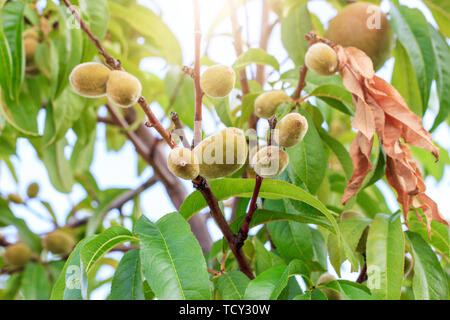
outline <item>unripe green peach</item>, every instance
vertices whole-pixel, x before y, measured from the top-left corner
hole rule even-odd
[[[328,300],[342,300],[342,296],[341,293],[329,288],[321,288],[322,292],[324,293]],[[317,286],[320,286],[336,280],[336,278],[330,274],[326,273],[320,276],[317,282]]]
[[[75,92],[80,95],[85,97],[92,98],[103,97],[106,93],[106,86],[109,77],[112,71],[102,64],[94,62],[89,62],[81,64],[74,68],[70,76],[70,82]]]
[[[40,189],[39,184],[35,182],[34,182],[30,184],[27,189],[27,196],[30,198],[36,198],[39,193]]]
[[[259,96],[255,101],[254,107],[254,111],[257,116],[261,118],[269,119],[274,116],[276,112],[278,107],[282,104],[290,101],[290,97],[283,91],[277,90],[266,92]]]
[[[305,55],[305,63],[308,68],[314,72],[320,75],[326,76],[333,75],[337,71],[338,67],[338,59],[337,54],[333,48],[326,44],[322,43],[315,43],[308,49]]]
[[[59,255],[65,255],[71,252],[75,244],[75,242],[72,236],[64,231],[57,230],[50,233],[45,236],[42,242],[44,248],[53,253]]]
[[[199,175],[199,164],[195,163],[194,154],[190,149],[186,148],[181,148],[177,147],[177,148],[172,149],[168,157],[168,166],[171,172],[178,177],[187,180],[191,180],[195,178]]]
[[[9,194],[7,199],[12,202],[18,204],[23,204],[24,202],[23,198],[18,194]]]
[[[194,148],[194,155],[196,160],[199,164],[200,171],[200,175],[206,178],[217,178],[227,176],[237,171],[245,164],[248,152],[247,142],[244,133],[241,129],[231,127],[223,130],[205,139]]]
[[[106,92],[109,100],[114,104],[120,107],[130,107],[137,103],[142,93],[142,86],[139,80],[134,76],[124,71],[114,70],[116,71],[112,71],[107,82],[106,88]]]
[[[276,146],[267,146],[258,151],[253,158],[252,161],[256,174],[257,174],[263,178],[272,178],[282,173],[286,168],[289,162],[289,155],[285,151],[280,149]]]
[[[202,89],[206,95],[212,98],[221,98],[225,97],[230,94],[235,85],[235,81],[236,77],[235,71],[231,68],[227,66],[221,65],[216,65],[208,68],[202,75],[200,80],[200,84]]]
[[[372,59],[375,71],[381,67],[390,55],[393,42],[393,34],[388,19],[378,6],[367,2],[358,2],[346,6],[337,16],[330,21],[328,29],[325,34],[325,38],[330,39],[333,43],[348,47],[355,47],[363,51]]]
[[[296,145],[302,141],[307,132],[308,128],[308,122],[305,117],[298,113],[290,113],[284,117],[278,122],[276,127],[277,131],[278,138],[278,142],[280,146],[288,148]]]
[[[6,249],[4,255],[5,260],[6,264],[15,267],[22,267],[26,265],[31,258],[31,251],[28,246],[23,243],[15,243],[17,244],[9,245]]]

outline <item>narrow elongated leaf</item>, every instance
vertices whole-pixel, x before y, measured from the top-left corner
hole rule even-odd
[[[420,235],[407,230],[406,234],[410,242],[414,257],[414,266],[413,289],[415,298],[419,300],[449,300],[449,291],[448,280],[442,268],[436,255],[433,251]]]
[[[272,239],[277,249],[277,250],[287,263],[295,259],[299,259],[306,264],[312,267],[314,255],[314,252],[312,240],[312,235],[309,227],[305,224],[289,221],[270,222],[267,226]]]
[[[141,240],[141,246],[140,253],[143,273],[150,286],[158,299],[211,299],[211,291],[209,279],[206,269],[206,263],[200,245],[192,233],[189,224],[177,213],[173,213],[165,216],[155,223],[153,223],[143,216],[138,221],[136,225],[136,232]]]
[[[111,287],[111,293],[109,297],[110,300],[145,300],[143,285],[143,280],[140,261],[139,250],[131,250],[124,254],[115,272]]]
[[[176,38],[172,32],[162,20],[161,18],[148,8],[138,5],[123,6],[113,2],[109,2],[112,17],[123,20],[131,27],[137,31],[156,49],[157,55],[167,59],[168,63],[176,65],[181,65],[182,61],[182,54],[180,46]]]
[[[80,241],[72,252],[67,260],[61,273],[52,290],[51,299],[54,300],[80,300],[87,299],[87,276],[82,263],[80,252],[84,245],[94,237],[91,236]]]
[[[320,127],[318,127],[318,132],[320,136],[327,146],[331,149],[338,159],[342,166],[346,177],[349,181],[353,172],[353,166],[351,158],[348,151],[346,149],[340,142],[329,135],[327,131]]]
[[[29,263],[26,267],[24,273],[22,281],[22,285],[21,289],[25,299],[28,300],[48,300],[50,296],[51,290],[51,285],[45,269],[42,264],[36,263]]]
[[[397,44],[394,51],[395,60],[394,71],[393,69],[391,84],[397,89],[413,112],[418,115],[421,115],[424,109],[421,92],[415,71],[407,52],[401,42],[397,40]]]
[[[66,139],[62,139],[45,149],[42,156],[42,160],[47,169],[51,183],[58,191],[65,193],[70,193],[74,184],[74,180],[73,173],[71,169],[69,160],[65,156],[64,149],[67,144]]]
[[[287,182],[279,180],[264,180],[261,187],[260,196],[267,199],[280,199],[287,198],[300,201],[305,203],[316,209],[320,212],[328,219],[334,230],[338,232],[337,224],[335,219],[323,204],[313,196],[301,188]],[[243,197],[251,197],[253,193],[255,182],[249,179],[233,179],[223,178],[225,179],[212,180],[210,183],[212,190],[218,200],[224,200],[232,196]],[[187,220],[191,218],[194,214],[207,206],[206,202],[200,192],[196,191],[185,200],[180,209],[180,214]]]
[[[296,66],[300,66],[304,64],[304,57],[309,45],[308,41],[305,40],[305,34],[315,29],[309,12],[306,3],[305,3],[298,6],[286,16],[281,19],[281,36],[283,45],[290,57],[295,62]]]
[[[246,289],[250,281],[249,278],[239,271],[234,270],[221,275],[217,282],[217,288],[223,300],[243,300]]]
[[[348,115],[353,116],[354,114],[353,104],[351,95],[344,87],[332,84],[326,84],[315,88],[308,96],[314,96],[320,99],[332,107]]]
[[[252,280],[251,280],[246,289],[244,299],[249,300],[276,300],[288,283],[289,278],[295,275],[301,275],[309,287],[311,284],[309,277],[309,272],[306,266],[300,260],[294,260],[288,265],[282,265],[274,267],[265,271]]]
[[[448,38],[450,37],[450,3],[446,0],[422,0],[428,7],[432,13],[439,27],[439,29],[444,36]]]
[[[318,133],[310,116],[305,111],[301,110],[300,112],[308,121],[308,130],[303,140],[294,147],[286,149],[290,159],[289,167],[292,168],[295,175],[301,179],[311,193],[315,194],[322,182],[327,168],[327,158],[322,141]]]
[[[138,239],[133,236],[131,232],[124,228],[120,226],[113,226],[100,234],[96,236],[91,240],[85,243],[83,247],[80,252],[81,259],[82,259],[85,270],[88,275],[94,268],[96,263],[110,250],[116,246],[122,243],[129,241],[135,241]]]
[[[367,261],[368,286],[376,298],[383,299],[400,299],[403,277],[405,241],[400,218],[400,213],[390,216],[383,214],[377,214],[370,227],[368,236],[366,249]]]
[[[432,130],[438,126],[441,122],[445,121],[450,113],[450,98],[448,94],[450,90],[450,51],[448,43],[443,38],[433,27],[429,26],[430,31],[431,35],[431,41],[434,54],[436,61],[436,80],[437,88],[439,99],[439,112],[434,122]]]
[[[277,71],[279,71],[279,64],[275,57],[274,57],[263,50],[258,48],[250,48],[240,56],[238,58],[232,67],[237,71],[242,70],[247,66],[254,63],[260,65],[268,65],[272,67]]]
[[[397,7],[393,5],[390,12],[392,17],[391,24],[400,41],[405,49],[410,59],[415,72],[421,93],[423,106],[427,106],[430,92],[431,82],[433,80],[435,67],[435,56],[428,53],[433,51],[431,43],[431,37],[428,23],[422,13],[417,9],[412,9],[402,6]],[[419,116],[423,115],[425,108],[419,114]]]
[[[8,2],[3,8],[1,12],[2,17],[1,19],[4,35],[9,47],[11,60],[11,77],[10,81],[11,87],[10,97],[14,100],[18,101],[20,89],[24,78],[24,72],[25,60],[23,54],[22,34],[23,28],[23,19],[25,3],[21,2]]]
[[[28,227],[24,220],[16,217],[14,215],[8,207],[7,203],[4,199],[0,199],[0,225],[5,226],[14,226],[17,230],[20,238],[23,242],[29,246],[31,250],[37,253],[41,250],[42,246],[41,245],[41,241],[40,237],[32,232]]]

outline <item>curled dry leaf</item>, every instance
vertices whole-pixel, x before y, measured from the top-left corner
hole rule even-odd
[[[438,161],[439,155],[439,149],[434,145],[431,135],[422,127],[422,119],[413,113],[408,107],[404,100],[394,87],[374,74],[372,62],[366,54],[357,48],[334,46],[339,58],[339,70],[344,86],[351,92],[356,110],[352,126],[359,131],[351,146],[350,154],[355,168],[352,176],[345,190],[342,201],[344,205],[361,187],[366,176],[373,168],[370,158],[374,134],[377,134],[387,157],[386,176],[389,183],[397,192],[398,200],[402,206],[406,218],[410,210],[421,208],[426,216],[428,232],[433,219],[441,223],[450,224],[441,215],[435,202],[425,195],[425,186],[423,177],[416,163],[413,159],[411,151],[406,143],[422,148],[431,152]]]

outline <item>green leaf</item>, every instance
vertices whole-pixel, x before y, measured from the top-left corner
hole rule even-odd
[[[291,58],[297,67],[304,65],[304,57],[309,45],[308,41],[304,38],[306,34],[314,29],[310,13],[307,8],[307,4],[305,3],[298,6],[285,17],[281,18],[281,36],[283,45]]]
[[[326,84],[317,87],[310,92],[309,96],[314,96],[318,98],[326,103],[332,107],[348,115],[353,116],[354,114],[353,104],[352,97],[349,91],[343,87],[338,85],[330,84]]]
[[[422,0],[428,7],[432,13],[438,25],[441,32],[446,38],[450,38],[450,3],[446,0]]]
[[[430,93],[431,83],[433,79],[435,70],[435,62],[434,55],[428,54],[433,51],[431,41],[431,37],[428,23],[422,13],[417,9],[412,9],[402,6],[397,7],[394,4],[391,8],[391,24],[395,32],[406,51],[409,57],[414,70],[420,88],[422,105],[427,106]],[[424,107],[418,115],[421,116],[426,112]]]
[[[419,300],[449,300],[449,291],[448,280],[442,268],[436,255],[419,234],[407,230],[406,234],[411,244],[412,251],[414,258],[414,266],[413,289],[415,298]]]
[[[268,199],[280,199],[287,198],[304,202],[322,213],[330,222],[336,232],[339,232],[336,221],[326,207],[318,200],[313,196],[301,188],[287,182],[279,180],[270,180],[263,180],[260,192],[260,197]],[[219,201],[227,199],[233,196],[250,198],[253,193],[255,182],[249,179],[234,179],[224,178],[210,181],[211,189]],[[199,191],[195,191],[189,196],[186,199],[180,208],[180,213],[187,221],[196,213],[207,206],[206,202]]]
[[[342,296],[342,300],[376,300],[372,295],[371,297],[369,290],[364,286],[354,282],[343,280],[339,280],[335,281],[332,281],[323,286],[339,292],[340,292]]]
[[[363,233],[368,225],[372,222],[370,219],[362,218],[349,218],[340,222],[339,224],[344,240],[341,246],[338,245],[336,236],[331,233],[328,237],[328,249],[330,261],[339,276],[342,263],[348,258],[352,264],[352,268],[357,270],[356,258],[354,254],[355,253]],[[344,242],[347,246],[347,252],[344,247]]]
[[[309,272],[306,266],[300,260],[293,260],[288,266],[282,265],[274,267],[265,271],[259,275],[248,284],[244,297],[245,300],[276,300],[288,283],[289,278],[297,274],[301,275],[307,284],[307,285],[311,285],[309,278]]]
[[[14,226],[17,230],[19,234],[19,238],[28,246],[29,246],[32,251],[37,253],[41,251],[42,246],[41,245],[41,241],[40,237],[32,232],[28,227],[24,220],[16,217],[14,215],[8,207],[7,203],[4,199],[0,199],[0,225],[9,226]]]
[[[326,131],[322,127],[317,127],[319,135],[325,143],[333,152],[336,156],[341,164],[345,173],[347,179],[348,181],[351,177],[354,169],[352,161],[348,151],[339,141],[335,139]]]
[[[11,94],[12,91],[10,89],[12,86],[12,59],[8,41],[2,26],[3,26],[3,20],[1,12],[0,13],[0,70],[3,70],[0,73],[0,86],[7,94]],[[4,0],[3,3],[0,3],[0,11],[4,5]],[[12,98],[14,97],[9,97]]]
[[[29,263],[26,267],[23,276],[21,290],[24,296],[24,300],[48,300],[50,296],[51,290],[51,285],[48,277],[47,272],[43,265],[38,263]]]
[[[169,111],[173,110],[177,112],[182,123],[192,129],[193,129],[195,105],[194,84],[192,79],[184,74],[178,66],[169,69],[169,70],[164,81],[170,109],[166,110]]]
[[[243,127],[246,123],[254,111],[254,105],[256,98],[261,94],[259,93],[251,93],[244,96],[242,102],[242,107],[241,109],[242,113],[238,120],[238,127]]]
[[[268,65],[272,67],[277,71],[279,71],[279,64],[275,57],[272,56],[262,49],[258,48],[251,48],[239,56],[235,63],[233,64],[233,68],[235,71],[239,71],[243,69],[247,66],[254,63],[260,65]]]
[[[272,222],[267,225],[268,230],[275,245],[277,250],[287,263],[295,259],[298,259],[313,268],[314,248],[313,250],[312,234],[309,227],[305,224],[289,221],[280,221],[278,222]]]
[[[80,252],[84,245],[94,237],[91,236],[80,241],[70,255],[61,273],[52,290],[52,293],[50,299],[55,300],[83,300],[87,299],[87,276],[84,270],[80,255]]]
[[[394,70],[393,70],[391,83],[399,92],[405,100],[410,109],[416,114],[420,115],[424,109],[419,84],[416,76],[415,71],[407,52],[401,42],[397,41],[397,43],[394,51],[395,61]]]
[[[143,273],[150,286],[158,299],[181,299],[186,300],[211,299],[211,291],[209,277],[206,268],[206,263],[200,245],[192,233],[189,224],[177,213],[172,213],[163,217],[154,224],[144,216],[139,219],[136,225],[136,232],[141,240],[141,246],[140,253]]]
[[[95,237],[84,244],[84,245],[80,252],[80,256],[82,260],[84,268],[88,276],[93,269],[96,263],[110,250],[116,246],[122,243],[129,241],[134,241],[138,239],[133,236],[131,232],[124,228],[120,226],[113,226]]]
[[[104,39],[107,31],[110,17],[110,13],[108,2],[107,0],[98,0],[94,1],[84,0],[79,0],[80,10],[90,29],[94,35],[98,37],[100,41]]]
[[[436,61],[436,77],[437,91],[439,98],[439,112],[432,127],[431,131],[435,129],[440,123],[446,120],[450,113],[450,98],[448,94],[450,90],[450,51],[448,43],[442,37],[433,27],[429,26],[430,31],[431,35],[431,41],[434,54]]]
[[[326,153],[320,137],[310,116],[304,111],[300,109],[300,113],[308,120],[308,130],[303,140],[294,147],[286,149],[290,159],[289,167],[292,168],[295,175],[301,179],[311,193],[315,194],[324,179],[328,163]]]
[[[41,106],[35,104],[30,95],[22,94],[19,99],[19,103],[9,99],[5,94],[2,100],[0,95],[0,102],[2,105],[0,108],[0,113],[6,120],[9,124],[22,133],[29,136],[39,136],[37,121],[37,117],[39,110]]]
[[[222,274],[216,281],[217,285],[217,289],[219,292],[223,300],[243,300],[246,289],[250,281],[248,277],[241,272],[236,270],[235,270]]]
[[[368,286],[376,298],[381,299],[398,300],[400,298],[403,280],[405,241],[400,218],[400,213],[395,214],[390,216],[382,213],[376,215],[370,227],[368,236],[366,249],[367,261]]]
[[[229,98],[227,97],[222,99],[221,99],[214,104],[216,112],[223,124],[228,127],[232,127],[234,124],[232,118],[232,116],[230,110]]]
[[[145,300],[143,285],[143,280],[139,254],[139,250],[132,250],[125,253],[120,262],[115,272],[111,287],[111,293],[109,297],[110,300]]]
[[[149,9],[143,6],[135,4],[136,5],[123,6],[113,2],[109,2],[109,6],[113,17],[124,21],[131,27],[140,33],[150,45],[154,48],[157,55],[167,60],[168,64],[181,65],[182,63],[182,55],[181,48],[176,38],[172,32],[163,21],[162,18]]]
[[[3,32],[9,48],[11,61],[11,76],[9,89],[11,89],[10,94],[10,98],[19,102],[19,94],[22,83],[24,79],[24,75],[25,59],[23,55],[22,33],[23,29],[23,20],[25,5],[23,2],[8,2],[3,8],[1,12],[1,20],[3,28]]]
[[[50,180],[55,189],[63,193],[70,193],[75,182],[69,160],[65,156],[64,149],[67,144],[65,137],[44,150],[42,156],[42,160],[48,172]]]

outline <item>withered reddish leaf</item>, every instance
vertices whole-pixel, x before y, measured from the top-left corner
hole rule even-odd
[[[350,155],[353,161],[354,169],[353,173],[345,190],[342,201],[344,204],[360,189],[363,182],[368,173],[374,168],[370,161],[370,157],[373,143],[373,139],[370,140],[364,135],[359,131],[350,148]]]
[[[387,156],[386,171],[386,176],[389,183],[397,192],[398,200],[402,207],[406,218],[408,213],[414,206],[423,210],[427,220],[427,228],[429,232],[432,219],[442,223],[449,224],[440,214],[435,202],[425,195],[425,186],[423,177],[416,163],[413,159],[411,149],[402,141],[429,151],[438,159],[440,150],[434,145],[431,135],[422,127],[422,119],[413,113],[408,107],[405,101],[394,87],[374,74],[372,62],[366,54],[357,48],[350,47],[346,48],[337,45],[333,46],[339,57],[339,69],[344,85],[352,95],[356,111],[352,124],[355,129],[359,130],[357,135],[351,146],[350,154],[355,168],[354,172],[344,192],[342,201],[344,205],[361,187],[366,176],[373,168],[370,159],[374,132],[376,132]]]

